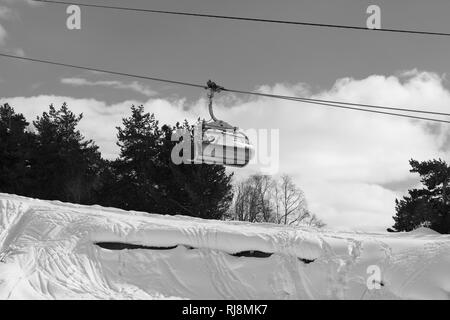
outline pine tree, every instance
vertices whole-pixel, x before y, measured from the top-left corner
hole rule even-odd
[[[198,165],[188,164],[175,165],[171,159],[171,151],[175,144],[171,139],[171,135],[176,128],[181,128],[178,124],[173,128],[167,125],[160,127],[154,115],[145,112],[143,107],[132,106],[132,112],[130,117],[123,120],[123,128],[118,128],[118,144],[121,150],[120,159],[116,161],[118,182],[122,191],[121,208],[174,215],[179,214],[214,219],[220,219],[227,210],[232,198],[231,189],[231,175],[227,175],[223,166]],[[189,130],[193,128],[185,121],[184,128]]]
[[[30,177],[32,151],[35,140],[33,134],[27,130],[29,124],[22,114],[16,114],[13,108],[9,104],[0,105],[0,192],[12,193],[26,196],[31,184],[31,175]]]
[[[180,213],[184,210],[190,212],[190,215],[202,218],[213,219],[221,219],[227,212],[232,202],[233,196],[232,178],[234,174],[227,174],[224,166],[220,165],[198,164],[174,164],[171,159],[171,152],[176,143],[170,139],[175,130],[183,129],[190,133],[192,143],[194,132],[194,126],[185,121],[181,127],[178,123],[173,128],[169,126],[163,126],[164,139],[163,158],[160,160],[165,161],[168,169],[167,174],[168,181],[171,181],[168,191],[170,198],[175,198],[178,194],[178,207],[182,206],[183,210],[178,210]]]
[[[92,195],[98,182],[98,172],[101,161],[101,157],[97,147],[92,140],[86,140],[76,128],[83,117],[82,113],[77,116],[69,110],[65,102],[58,111],[50,104],[49,112],[45,112],[33,122],[37,132],[37,144],[35,152],[35,163],[33,167],[33,171],[35,178],[35,197],[47,199],[55,199],[78,203],[91,203]]]
[[[118,126],[118,145],[120,148],[120,156],[115,165],[120,175],[118,182],[122,190],[121,194],[121,207],[128,209],[139,210],[151,212],[159,211],[161,202],[161,198],[163,195],[157,180],[160,174],[160,167],[158,163],[161,144],[161,134],[158,127],[158,123],[153,114],[145,113],[143,106],[133,106],[131,108],[131,117],[123,119],[123,128]]]
[[[400,200],[396,200],[396,216],[393,217],[395,222],[393,227],[395,231],[410,231],[420,226],[427,226],[441,233],[450,233],[450,168],[445,161],[439,159],[429,161],[419,162],[415,160],[410,160],[411,172],[419,174],[424,188],[409,190],[409,195]]]
[[[121,183],[121,179],[120,172],[119,168],[120,164],[118,160],[114,161],[102,159],[99,166],[97,174],[98,176],[98,183],[96,183],[94,191],[92,195],[92,203],[93,203],[107,207],[116,207],[126,209],[129,207],[125,205],[124,196],[124,189]]]

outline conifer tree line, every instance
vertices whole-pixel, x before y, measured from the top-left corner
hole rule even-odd
[[[121,126],[117,127],[117,143],[121,151],[115,160],[103,159],[96,143],[84,137],[77,128],[84,115],[75,115],[65,103],[57,109],[52,105],[31,123],[7,103],[0,106],[0,192],[48,200],[55,200],[90,205],[94,204],[124,209],[171,215],[184,215],[210,219],[225,219],[282,224],[294,226],[303,225],[323,227],[324,223],[308,209],[304,194],[295,184],[290,176],[284,175],[278,178],[257,174],[240,181],[234,181],[233,174],[228,174],[223,166],[202,164],[190,165],[176,165],[171,160],[171,152],[176,143],[171,138],[173,132],[178,129],[193,130],[193,126],[186,121],[174,125],[160,124],[153,114],[145,112],[143,106],[132,106],[128,117],[123,118]],[[450,166],[442,159],[423,161],[410,160],[411,172],[420,175],[423,188],[409,190],[409,194],[396,202],[395,224],[389,232],[410,231],[423,225],[441,233],[450,233]]]
[[[48,200],[56,200],[89,205],[96,204],[104,206],[155,213],[175,215],[185,215],[213,219],[221,219],[229,209],[233,198],[232,174],[226,174],[224,166],[214,165],[174,165],[171,160],[171,151],[176,142],[171,141],[171,134],[175,129],[191,127],[187,122],[173,126],[159,124],[154,115],[145,112],[143,106],[132,106],[130,115],[123,119],[122,125],[117,128],[117,143],[120,149],[120,154],[116,160],[103,159],[95,142],[84,137],[76,127],[84,116],[74,114],[65,103],[58,109],[52,106],[30,124],[21,113],[16,113],[11,105],[5,104],[0,107],[0,192]]]
[[[300,201],[301,192],[289,180],[289,188],[297,193],[298,198],[289,210],[289,219],[275,219],[276,215],[280,214],[264,194],[260,194],[261,188],[257,181],[269,181],[273,184],[275,180],[267,176],[255,175],[233,187],[233,174],[227,173],[224,166],[201,164],[176,165],[171,160],[171,152],[177,142],[171,140],[173,132],[180,129],[191,131],[195,128],[186,121],[174,125],[160,124],[153,114],[145,112],[143,106],[132,106],[129,116],[122,119],[122,125],[117,128],[117,144],[120,150],[119,156],[114,160],[103,159],[98,147],[94,141],[86,139],[77,128],[84,115],[75,115],[65,103],[59,108],[51,106],[30,124],[22,114],[18,113],[8,104],[0,105],[0,192],[48,200],[55,200],[89,205],[96,204],[109,207],[171,215],[184,215],[210,219],[228,219],[255,222],[269,222],[291,224],[292,217],[297,213],[303,212],[304,202]],[[251,210],[252,217],[242,214],[242,201],[248,201],[254,206]],[[245,183],[248,193],[244,200],[242,187]],[[302,219],[309,217],[309,212]]]
[[[450,166],[442,159],[436,159],[420,162],[411,158],[410,163],[411,168],[410,172],[420,175],[422,188],[415,188],[408,191],[408,195],[396,200],[396,215],[393,217],[395,222],[393,227],[387,230],[391,232],[400,231],[411,231],[419,227],[425,227],[430,228],[442,234],[450,234]]]

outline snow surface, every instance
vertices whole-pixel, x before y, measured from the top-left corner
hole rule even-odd
[[[178,216],[166,216],[92,206],[84,206],[53,201],[36,200],[12,195],[0,194],[0,299],[450,299],[450,236],[437,234],[424,228],[410,233],[385,234],[345,232],[285,227],[278,225],[215,221]],[[381,289],[368,290],[368,266],[378,266],[381,272]],[[111,250],[97,246],[97,242],[112,242],[151,247],[137,249]],[[269,257],[238,256],[249,251],[263,252]]]

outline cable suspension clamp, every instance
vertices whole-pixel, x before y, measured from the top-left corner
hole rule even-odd
[[[210,115],[212,119],[212,122],[210,122],[206,125],[210,128],[226,129],[230,129],[235,130],[238,128],[232,126],[224,121],[220,120],[214,115],[213,108],[213,101],[215,93],[218,93],[224,90],[225,90],[225,88],[218,85],[212,81],[208,80],[206,89],[208,90],[208,106]]]

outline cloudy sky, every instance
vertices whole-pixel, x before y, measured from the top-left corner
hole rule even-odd
[[[450,112],[450,86],[448,82],[450,43],[448,38],[442,37],[301,27],[115,11],[82,8],[82,29],[77,31],[66,29],[66,7],[57,5],[38,5],[28,0],[0,0],[0,52],[124,72],[203,84],[210,78],[228,88],[355,102]],[[279,172],[291,174],[305,193],[311,209],[333,228],[347,228],[365,230],[381,230],[392,225],[394,200],[419,183],[418,178],[409,172],[408,159],[424,160],[439,157],[448,159],[450,152],[450,127],[397,118],[297,103],[222,94],[219,98],[217,114],[220,118],[246,129],[279,129]],[[147,111],[154,112],[161,122],[173,124],[186,118],[192,120],[208,116],[201,90],[13,60],[0,57],[0,103],[8,102],[31,121],[51,104],[59,105],[66,101],[72,110],[85,115],[80,128],[86,136],[96,141],[105,157],[114,158],[117,154],[115,143],[115,128],[128,113],[131,104],[144,104]],[[331,0],[226,0],[151,0],[93,0],[86,2],[164,10],[182,10],[208,13],[365,26],[367,7],[372,4],[380,5],[382,27],[450,32],[448,17],[450,2],[443,0],[420,1],[416,0],[379,1]],[[238,179],[265,167],[255,164],[244,170],[235,171]]]

